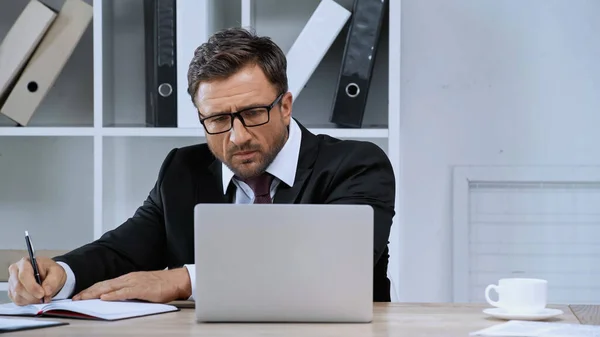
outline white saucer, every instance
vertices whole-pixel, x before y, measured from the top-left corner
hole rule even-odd
[[[497,308],[489,308],[483,310],[484,313],[493,317],[501,319],[510,320],[543,320],[558,316],[563,314],[563,310],[547,308],[535,313],[516,313],[510,312],[505,309]]]

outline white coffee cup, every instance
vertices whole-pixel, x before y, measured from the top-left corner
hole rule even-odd
[[[538,312],[546,308],[547,302],[547,281],[542,279],[522,278],[507,278],[499,280],[498,285],[494,284],[488,285],[485,290],[485,297],[488,303],[493,306],[504,309],[509,312],[522,313],[529,313]],[[490,290],[495,290],[498,294],[498,301],[493,301],[490,297]]]

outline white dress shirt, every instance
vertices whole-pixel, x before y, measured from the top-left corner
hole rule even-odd
[[[270,190],[271,198],[274,197],[277,187],[280,183],[284,183],[290,187],[293,186],[295,178],[297,165],[299,157],[301,141],[301,131],[295,120],[291,118],[288,139],[281,150],[270,165],[266,170],[269,173],[274,176]],[[225,194],[232,179],[236,187],[236,193],[234,199],[234,203],[239,204],[250,204],[254,202],[254,194],[251,188],[245,183],[234,178],[234,173],[224,164],[222,164],[222,181],[224,194]],[[54,299],[65,299],[76,294],[72,294],[75,286],[75,276],[71,268],[65,262],[58,262],[59,265],[63,267],[67,274],[67,278],[64,286]],[[183,266],[187,268],[191,283],[192,289],[192,296],[188,299],[195,300],[195,264],[188,264]]]

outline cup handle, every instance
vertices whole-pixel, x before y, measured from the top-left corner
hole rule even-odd
[[[494,301],[490,298],[489,294],[492,289],[495,290],[499,295],[499,291],[500,287],[494,284],[491,284],[487,286],[485,290],[485,297],[487,302],[491,305],[495,307],[500,307],[499,301]]]

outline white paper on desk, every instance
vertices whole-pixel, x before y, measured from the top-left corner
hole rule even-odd
[[[21,330],[32,328],[46,327],[63,324],[59,321],[38,320],[32,319],[7,318],[6,318],[0,318],[0,332],[16,331]]]
[[[574,324],[550,322],[526,321],[511,320],[511,321],[493,326],[488,328],[473,332],[468,335],[472,336],[511,337],[596,337],[600,337],[600,326]]]

